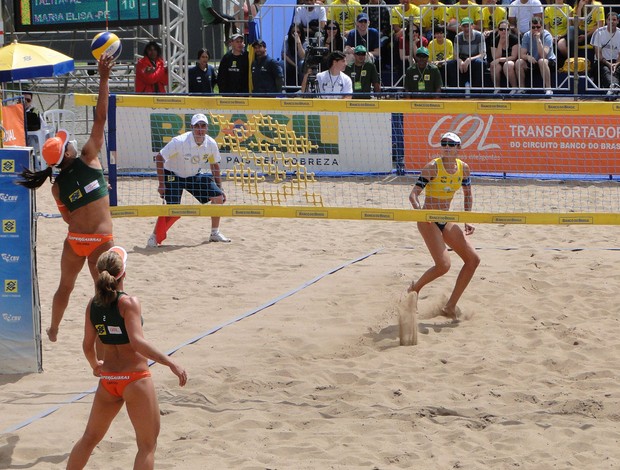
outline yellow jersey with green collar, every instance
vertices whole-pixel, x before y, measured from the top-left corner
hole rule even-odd
[[[463,179],[463,163],[460,159],[456,159],[457,169],[455,173],[451,174],[447,172],[443,164],[442,158],[436,158],[434,160],[437,170],[437,175],[427,184],[425,193],[426,197],[430,197],[440,199],[452,199],[454,195],[462,185]]]

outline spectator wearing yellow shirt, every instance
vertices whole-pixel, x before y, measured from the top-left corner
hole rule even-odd
[[[545,28],[549,31],[553,38],[555,48],[558,61],[558,68],[560,68],[565,60],[568,56],[568,45],[567,36],[573,9],[570,5],[563,3],[563,0],[556,0],[555,4],[544,7],[544,20]]]
[[[472,28],[479,31],[482,31],[482,9],[477,3],[467,0],[458,0],[458,3],[456,3],[449,8],[447,14],[448,18],[447,37],[448,39],[453,40],[460,30],[459,28],[464,18],[467,18],[473,21]]]
[[[483,0],[482,15],[482,32],[487,36],[493,33],[501,22],[507,19],[507,12],[505,8],[500,5],[496,5],[498,0]]]
[[[420,7],[420,16],[423,35],[430,41],[434,38],[434,31],[437,29],[442,29],[445,35],[445,31],[447,20],[447,7],[442,3],[437,0],[430,0],[429,3]]]
[[[355,22],[356,18],[362,11],[362,6],[356,0],[334,0],[325,8],[328,10],[327,15],[328,20],[332,20],[338,22],[341,30],[345,36],[350,31],[355,29]]]
[[[452,41],[445,38],[445,31],[440,28],[434,29],[434,39],[428,44],[429,56],[429,62],[438,67],[443,79],[443,83],[447,83],[446,68],[446,63],[454,58],[454,47]]]
[[[573,17],[579,17],[578,24],[578,42],[579,56],[586,57],[592,62],[594,58],[594,50],[590,42],[592,34],[599,28],[605,26],[605,19],[604,10],[602,4],[595,0],[578,0],[573,9]]]
[[[406,22],[415,23],[420,23],[420,8],[409,0],[400,0],[400,4],[392,9],[391,18],[391,24],[395,33],[400,31],[404,26]]]

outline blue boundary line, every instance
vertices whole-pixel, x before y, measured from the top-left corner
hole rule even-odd
[[[239,316],[223,323],[181,344],[166,352],[165,354],[170,356],[182,348],[195,343],[204,338],[224,328],[253,315],[293,295],[317,282],[323,278],[349,266],[364,260],[380,252],[384,248],[378,248],[364,255],[357,257],[329,270],[306,282],[290,291],[283,294]],[[71,398],[18,424],[7,428],[0,432],[0,435],[14,432],[27,426],[53,413],[68,404],[74,403],[95,392],[98,386],[94,387]],[[156,362],[150,360],[149,367]]]

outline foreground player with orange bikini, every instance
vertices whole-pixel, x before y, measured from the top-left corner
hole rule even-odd
[[[68,470],[81,469],[85,467],[94,448],[104,437],[112,421],[125,403],[129,417],[135,430],[138,451],[134,461],[134,469],[152,469],[160,425],[160,416],[156,393],[148,366],[147,358],[166,366],[178,377],[180,387],[187,383],[187,373],[181,366],[147,342],[143,334],[140,300],[123,292],[127,255],[123,248],[115,246],[100,256],[96,266],[98,273],[95,289],[95,297],[89,302],[86,312],[83,345],[83,351],[95,375],[101,378],[95,395],[88,422],[83,435],[72,449],[67,465]],[[102,360],[98,360],[95,348],[97,337],[103,342]]]
[[[456,223],[417,222],[417,227],[425,242],[435,263],[416,281],[412,282],[407,291],[419,293],[424,286],[448,272],[451,266],[450,257],[446,245],[454,250],[465,263],[458,275],[454,288],[446,304],[442,309],[442,314],[456,321],[458,314],[457,303],[471,280],[481,260],[465,236],[470,235],[474,232],[474,227],[466,222],[464,233]],[[469,166],[457,157],[461,142],[460,137],[451,131],[441,136],[442,156],[431,161],[425,165],[409,197],[414,209],[449,211],[455,192],[462,187],[464,196],[464,211],[471,211],[473,203]],[[419,196],[425,190],[424,206],[420,205]]]
[[[76,142],[69,140],[71,136],[64,130],[59,130],[54,137],[47,139],[42,149],[42,154],[49,168],[35,172],[24,170],[21,174],[22,180],[17,183],[33,190],[41,186],[49,178],[52,182],[53,166],[61,170],[52,183],[52,192],[64,221],[68,224],[68,234],[63,246],[59,285],[53,298],[51,326],[46,330],[50,341],[56,342],[60,323],[66,309],[78,275],[87,259],[93,281],[97,276],[95,265],[100,254],[114,245],[112,232],[113,226],[109,204],[108,188],[98,156],[104,142],[104,130],[108,112],[109,78],[114,62],[112,58],[104,54],[98,63],[100,82],[95,117],[89,138],[83,147],[79,158]]]

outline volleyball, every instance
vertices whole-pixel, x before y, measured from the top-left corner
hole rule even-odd
[[[96,60],[99,60],[102,54],[106,52],[115,60],[119,57],[122,51],[122,45],[120,40],[116,34],[108,31],[104,31],[96,35],[91,42],[91,50],[92,54]]]

